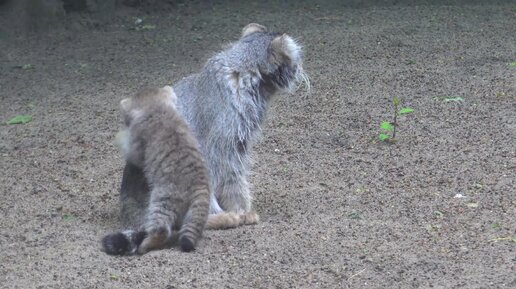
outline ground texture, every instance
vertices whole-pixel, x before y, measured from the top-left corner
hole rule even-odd
[[[516,7],[512,4],[396,4],[392,1],[359,2],[343,5],[340,1],[312,2],[279,1],[251,2],[223,1],[207,4],[202,1],[172,6],[165,10],[119,10],[109,19],[98,20],[88,15],[70,13],[64,26],[30,35],[1,32],[0,85],[0,119],[4,122],[19,114],[33,115],[33,121],[25,125],[0,125],[0,288],[515,288],[516,239],[516,66]],[[279,95],[272,105],[262,140],[256,147],[252,180],[256,209],[262,218],[261,224],[223,231],[208,231],[195,253],[182,253],[176,249],[156,251],[140,257],[112,257],[101,252],[99,241],[104,234],[118,230],[118,190],[124,163],[112,140],[121,125],[117,102],[145,85],[168,85],[200,69],[205,60],[227,43],[238,38],[242,26],[255,21],[275,30],[287,32],[304,44],[306,56],[305,68],[311,77],[312,91],[302,90],[293,95]],[[378,142],[379,123],[392,117],[391,97],[398,96],[416,112],[400,118],[396,144]]]

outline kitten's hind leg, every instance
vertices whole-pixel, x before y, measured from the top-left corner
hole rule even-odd
[[[146,210],[148,206],[149,192],[150,190],[145,177],[144,173],[142,169],[128,162],[127,162],[124,169],[120,191],[120,202],[121,208],[120,212],[121,214],[120,218],[123,226],[129,228],[137,228],[141,225]]]
[[[186,216],[183,221],[181,229],[179,233],[179,244],[182,251],[187,252],[193,251],[202,235],[204,229],[207,221],[209,212],[208,207],[209,207],[208,202],[208,191],[201,193],[198,192],[199,196],[193,201],[191,206]]]
[[[177,211],[174,204],[171,200],[166,191],[155,187],[151,193],[151,197],[145,223],[142,229],[146,232],[146,236],[138,248],[138,254],[144,254],[151,250],[162,249],[168,247],[173,238],[172,235],[176,225],[177,217]]]

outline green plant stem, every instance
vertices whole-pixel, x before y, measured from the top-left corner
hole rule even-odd
[[[395,110],[393,123],[394,129],[393,127],[392,139],[395,139],[396,133],[397,121],[398,109],[398,105],[395,104]]]

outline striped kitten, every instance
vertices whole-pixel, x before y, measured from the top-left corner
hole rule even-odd
[[[207,222],[210,198],[210,178],[204,159],[198,149],[198,144],[184,121],[175,108],[176,96],[171,87],[167,86],[163,88],[145,89],[133,97],[122,100],[120,104],[127,129],[116,136],[128,163],[143,170],[151,189],[141,220],[141,224],[134,230],[128,230],[108,235],[102,241],[104,251],[111,255],[142,254],[152,250],[168,247],[178,239],[181,250],[188,252],[194,250]]]

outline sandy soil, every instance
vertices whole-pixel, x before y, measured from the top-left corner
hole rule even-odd
[[[383,0],[380,4],[349,4],[273,1],[239,4],[235,1],[218,1],[209,5],[196,2],[174,6],[167,11],[120,10],[107,22],[93,20],[87,15],[71,15],[66,27],[28,36],[1,32],[0,118],[3,122],[19,114],[32,114],[33,121],[24,125],[0,125],[0,288],[515,288],[516,239],[516,68],[508,64],[516,61],[516,6],[510,4],[405,5]],[[262,141],[256,147],[253,181],[256,207],[263,221],[258,225],[223,231],[208,231],[196,252],[187,254],[175,249],[152,252],[140,257],[113,257],[100,252],[100,237],[118,228],[118,189],[124,164],[112,140],[121,123],[117,103],[144,85],[170,85],[187,74],[197,71],[212,53],[239,36],[241,27],[250,22],[257,22],[299,38],[306,48],[306,68],[312,78],[312,91],[278,96],[272,106]],[[416,112],[400,119],[397,143],[390,145],[377,141],[380,122],[392,116],[391,97],[399,96]],[[461,97],[463,101],[445,101],[446,97]],[[135,16],[144,20],[135,26]]]

